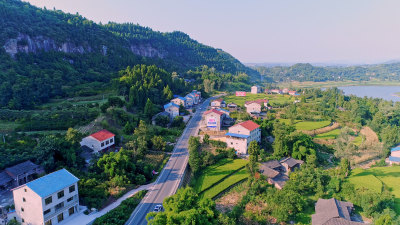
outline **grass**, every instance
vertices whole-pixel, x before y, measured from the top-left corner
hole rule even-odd
[[[331,123],[331,122],[327,120],[321,121],[305,121],[295,120],[294,123],[296,129],[299,130],[305,130],[310,131],[308,130],[313,130],[325,127],[330,125]],[[279,119],[279,121],[288,124],[290,124],[290,120],[288,119]]]
[[[229,176],[221,182],[204,192],[202,195],[203,198],[211,198],[211,199],[215,197],[222,192],[233,185],[238,183],[248,178],[249,175],[246,168],[244,168]]]
[[[234,159],[236,160],[229,159],[225,159],[215,165],[207,167],[194,183],[194,189],[199,193],[209,188],[219,181],[235,172],[237,170],[243,167],[247,164],[247,161],[242,159]]]
[[[0,132],[10,132],[15,130],[20,124],[15,122],[5,121],[1,121],[0,119]]]
[[[341,130],[340,129],[337,129],[324,133],[316,135],[315,138],[320,139],[330,140],[331,139],[336,139],[340,134]]]
[[[240,97],[233,95],[231,95],[224,97],[225,102],[228,103],[234,102],[236,104],[241,106],[245,106],[244,105],[246,101],[251,101],[259,99],[268,99],[272,105],[274,104],[278,104],[280,105],[289,103],[294,101],[295,98],[291,96],[287,95],[269,94],[255,94],[247,93],[245,97]]]
[[[395,197],[395,209],[397,214],[400,215],[400,166],[393,166],[389,167],[376,167],[364,170],[359,168],[353,170],[351,175],[348,181],[354,184],[356,188],[367,188],[378,193],[381,193],[382,185],[385,185]]]
[[[364,137],[361,135],[358,136],[354,138],[356,139],[353,140],[353,144],[357,146],[360,146],[363,141]]]

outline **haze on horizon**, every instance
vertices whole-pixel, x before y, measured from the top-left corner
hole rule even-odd
[[[292,63],[299,62],[322,63],[341,63],[345,64],[358,63],[377,63],[400,59],[400,14],[398,10],[400,6],[400,0],[337,0],[333,1],[307,0],[300,1],[296,0],[279,1],[271,0],[252,0],[248,1],[234,0],[204,0],[200,1],[188,0],[152,0],[148,1],[128,0],[25,0],[36,6],[51,9],[55,8],[71,13],[78,13],[91,20],[104,23],[111,21],[120,23],[127,22],[137,23],[162,32],[169,32],[178,30],[186,33],[196,40],[210,46],[223,49],[244,63]]]

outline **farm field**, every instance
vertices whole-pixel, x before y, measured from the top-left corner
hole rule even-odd
[[[15,130],[20,124],[16,122],[5,121],[1,121],[0,119],[0,132],[11,132]]]
[[[240,169],[244,167],[247,163],[247,161],[242,159],[237,159],[233,160],[231,159],[227,159],[215,164],[217,165],[210,166],[203,171],[203,172],[195,182],[194,185],[194,190],[199,193],[209,188],[221,180],[235,172],[235,171]]]
[[[368,169],[364,169],[358,168],[353,170],[351,175],[349,178],[349,182],[354,184],[356,188],[367,188],[378,193],[382,192],[382,186],[384,185],[388,187],[388,188],[395,197],[395,206],[397,214],[400,214],[400,178],[399,180],[400,172],[400,166],[392,166],[390,167],[377,167]]]
[[[246,101],[251,101],[259,99],[268,99],[272,105],[274,104],[278,104],[280,105],[289,103],[294,101],[295,98],[291,96],[287,95],[269,94],[256,94],[246,93],[248,94],[244,97],[238,97],[234,95],[231,95],[224,97],[225,102],[228,103],[234,102],[236,104],[241,106],[245,106],[244,105]]]
[[[337,129],[324,133],[316,135],[315,138],[320,139],[326,139],[324,140],[332,139],[336,139],[339,135],[341,131],[340,129]]]
[[[245,167],[237,172],[231,175],[226,178],[221,182],[217,184],[211,188],[204,192],[203,191],[202,197],[205,198],[211,198],[211,199],[215,197],[222,192],[233,185],[237,184],[237,183],[242,181],[248,178],[249,175]]]
[[[317,129],[325,127],[330,125],[331,123],[331,122],[327,120],[321,121],[305,121],[295,120],[295,128],[298,130],[304,130],[308,131]],[[278,121],[282,122],[286,124],[290,124],[290,120],[288,119],[281,119]]]

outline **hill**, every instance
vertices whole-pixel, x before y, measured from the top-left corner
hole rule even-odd
[[[109,82],[113,78],[118,77],[118,71],[139,64],[156,65],[170,72],[174,71],[182,74],[190,70],[206,65],[224,73],[234,73],[245,72],[250,74],[258,73],[246,67],[233,57],[222,50],[213,48],[202,44],[192,39],[186,34],[181,32],[163,33],[155,31],[149,28],[129,23],[124,24],[110,23],[104,25],[95,23],[77,14],[68,14],[58,10],[41,9],[24,2],[12,0],[0,0],[0,64],[0,106],[15,109],[31,108],[48,100],[48,98],[92,95],[110,88]]]

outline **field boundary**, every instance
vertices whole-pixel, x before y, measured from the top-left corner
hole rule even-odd
[[[233,171],[229,174],[225,176],[218,181],[213,184],[209,187],[208,187],[205,189],[199,192],[198,194],[201,195],[205,192],[219,184],[229,177],[233,175],[244,168],[246,167],[244,166],[241,167]]]
[[[215,200],[231,190],[234,187],[241,183],[245,182],[248,178],[249,177],[246,177],[231,185],[216,195],[211,198],[213,200]]]

